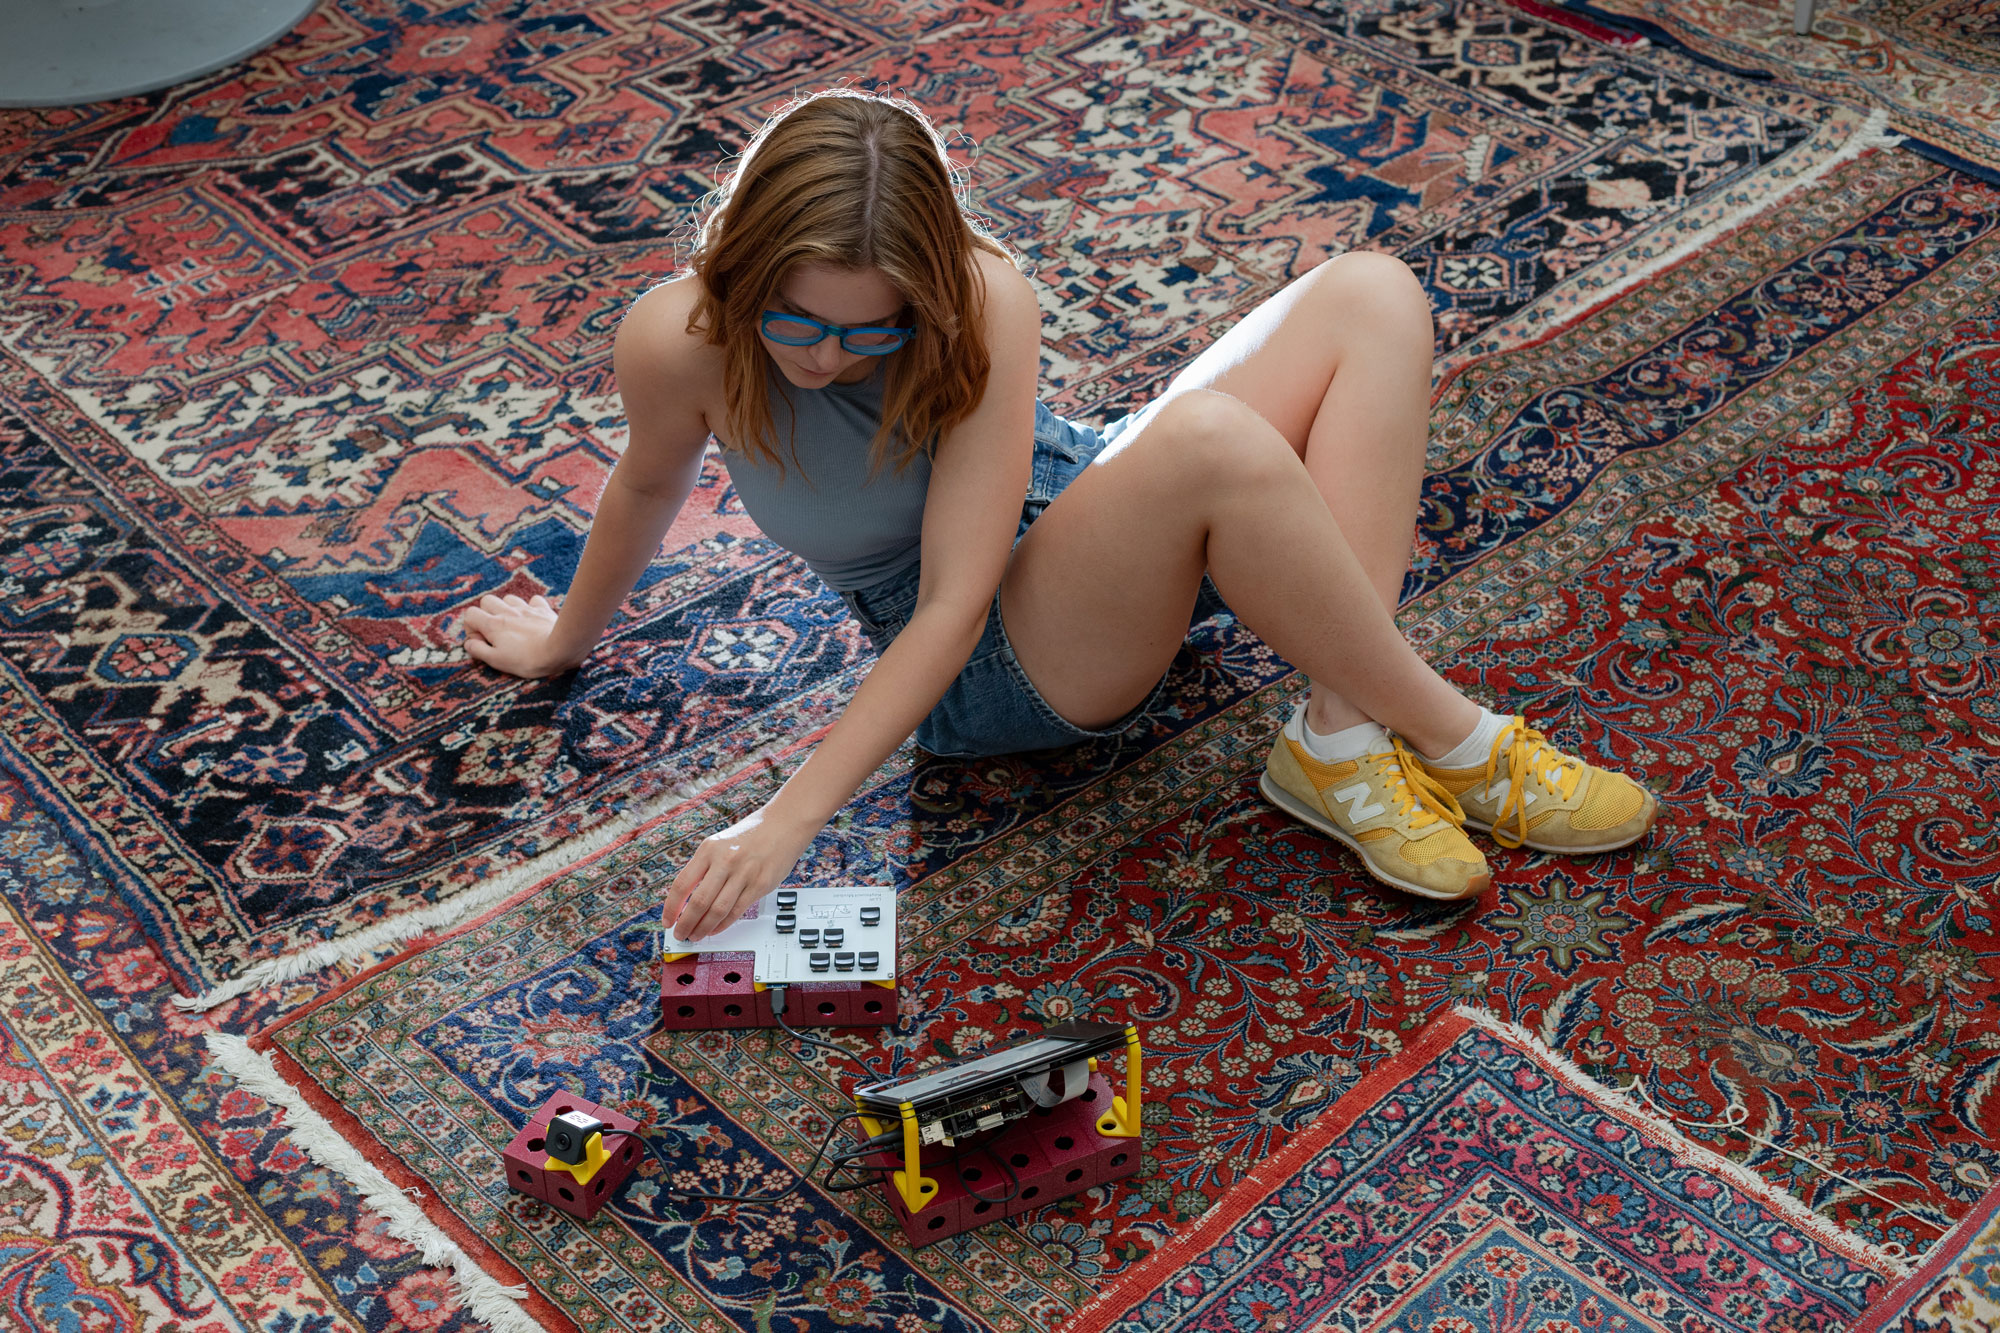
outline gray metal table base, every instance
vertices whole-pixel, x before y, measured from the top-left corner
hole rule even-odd
[[[0,107],[76,105],[158,90],[236,63],[284,35],[310,12],[315,0],[0,0]]]

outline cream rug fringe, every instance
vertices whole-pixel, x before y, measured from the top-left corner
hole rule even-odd
[[[1830,1248],[1882,1272],[1906,1276],[1914,1268],[1907,1257],[1875,1245],[1814,1212],[1793,1195],[1746,1168],[1682,1134],[1679,1128],[1641,1105],[1623,1091],[1600,1083],[1528,1030],[1489,1011],[1455,1003],[1452,1011],[1505,1041],[1525,1048],[1594,1100],[1636,1126],[1683,1162],[1724,1180],[1768,1205],[1790,1223]]]
[[[344,1178],[360,1194],[364,1203],[387,1219],[386,1233],[417,1248],[424,1262],[449,1272],[466,1311],[503,1333],[545,1333],[541,1325],[520,1307],[529,1293],[527,1287],[503,1285],[484,1270],[424,1214],[421,1208],[353,1147],[281,1077],[267,1055],[253,1050],[243,1037],[213,1031],[205,1035],[210,1055],[209,1067],[230,1075],[241,1086],[285,1111],[289,1139],[316,1162]]]
[[[204,1012],[241,995],[290,982],[335,964],[366,962],[395,945],[428,933],[459,925],[518,892],[582,862],[652,820],[767,762],[773,754],[797,742],[797,737],[775,739],[753,751],[738,764],[719,773],[678,785],[646,805],[620,814],[483,883],[442,902],[405,912],[349,935],[252,965],[238,976],[196,996],[175,996],[173,1002],[181,1011]]]
[[[1890,132],[1888,112],[1876,108],[1821,162],[1793,177],[1772,178],[1755,196],[1707,221],[1688,225],[1687,219],[1669,219],[1661,229],[1684,229],[1682,235],[1661,251],[1643,257],[1633,254],[1659,235],[1661,228],[1643,233],[1626,246],[1586,266],[1512,316],[1473,339],[1439,355],[1434,372],[1435,381],[1472,363],[1567,329],[1614,298],[1649,280],[1656,274],[1750,222],[1862,153],[1901,145],[1903,136]],[[1627,261],[1634,265],[1595,287],[1594,274],[1611,271]],[[1564,293],[1569,309],[1550,309],[1550,297]]]
[[[1819,181],[1832,170],[1867,151],[1901,145],[1903,137],[1888,130],[1889,112],[1880,108],[1873,110],[1845,143],[1820,163],[1764,197],[1744,204],[1697,230],[1671,248],[1648,259],[1617,280],[1592,294],[1592,309],[1642,283],[1697,250],[1744,225],[1800,191]]]

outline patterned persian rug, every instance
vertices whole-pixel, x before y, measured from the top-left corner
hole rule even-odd
[[[1794,34],[1792,0],[1732,4],[1729,0],[1522,0],[1523,11],[1573,24],[1616,43],[1640,32],[1728,68],[1815,95],[1887,111],[1895,128],[1915,137],[1913,147],[2000,184],[2000,5],[1993,0],[1818,0],[1811,33]],[[1625,31],[1607,33],[1596,19]]]
[[[196,1033],[210,1024],[175,1011],[167,971],[108,887],[85,871],[53,825],[11,780],[0,779],[0,1235],[0,1326],[23,1333],[139,1333],[176,1328],[198,1333],[266,1333],[278,1329],[357,1333],[395,1328],[450,1333],[465,1326],[451,1280],[382,1229],[335,1176],[307,1161],[265,1105],[203,1069],[205,1050]]]
[[[1254,787],[1272,733],[1299,688],[1254,640],[1224,620],[1198,632],[1141,754],[1099,748],[962,765],[899,754],[823,836],[801,880],[886,874],[901,887],[906,1026],[845,1039],[849,1056],[806,1055],[765,1035],[663,1034],[657,1024],[659,884],[712,826],[768,796],[778,777],[755,769],[460,932],[365,974],[259,1040],[289,1085],[500,1280],[533,1285],[536,1316],[586,1327],[658,1328],[688,1309],[748,1329],[822,1309],[873,1328],[1051,1328],[1201,1215],[1454,1001],[1472,1001],[1526,1025],[1604,1084],[1635,1082],[1677,1119],[1743,1124],[1807,1161],[1721,1131],[1690,1131],[1872,1243],[1924,1249],[1989,1187],[2000,1150],[1994,929],[2000,766],[1993,534],[2000,529],[2000,192],[1917,155],[1889,151],[1840,165],[1820,185],[1540,343],[1483,357],[1440,387],[1435,472],[1407,624],[1448,672],[1494,702],[1523,707],[1585,753],[1647,775],[1669,812],[1639,851],[1575,864],[1503,852],[1491,895],[1455,911],[1376,894],[1337,847],[1273,815]],[[1138,1179],[910,1255],[878,1201],[807,1193],[776,1214],[709,1215],[666,1201],[644,1176],[589,1230],[507,1194],[494,1162],[524,1116],[558,1087],[612,1103],[655,1131],[712,1145],[708,1182],[781,1181],[802,1165],[851,1083],[1081,1015],[1129,1015],[1147,1039],[1146,1169]],[[1909,1211],[1839,1183],[1828,1166]]]
[[[2000,1188],[1981,1201],[1926,1258],[1924,1266],[1881,1299],[1855,1327],[1852,1333],[1991,1333],[2000,1327]]]
[[[1627,277],[1879,141],[1863,113],[1724,73],[1667,50],[1617,52],[1484,0],[1312,7],[1251,0],[1114,5],[748,0],[639,6],[330,3],[249,63],[152,98],[0,118],[0,758],[141,917],[184,991],[284,978],[453,921],[539,877],[535,856],[609,840],[715,779],[812,737],[866,666],[838,602],[747,524],[713,467],[611,638],[581,671],[552,682],[501,681],[465,660],[456,617],[481,594],[565,588],[599,487],[626,438],[609,376],[610,335],[631,299],[674,265],[673,239],[729,150],[789,94],[846,80],[902,88],[979,144],[969,163],[978,204],[1039,268],[1050,309],[1047,385],[1064,406],[1094,419],[1141,400],[1242,312],[1327,255],[1360,245],[1396,252],[1425,275],[1447,355],[1570,317]],[[1578,489],[1552,473],[1532,514],[1467,492],[1431,547],[1457,566],[1502,553]],[[1093,755],[1100,775],[1266,681],[1268,660],[1241,678],[1226,673],[1131,752]]]
[[[1359,1333],[1560,1333],[1584,1329],[1699,1329],[1716,1333],[1834,1333],[1883,1293],[1901,1262],[1843,1234],[1742,1168],[1686,1143],[1671,1128],[1587,1079],[1528,1034],[1468,1009],[1433,1020],[1415,1040],[1243,1179],[1210,1213],[1103,1293],[1064,1333],[1237,1333],[1261,1329],[1336,1329]]]

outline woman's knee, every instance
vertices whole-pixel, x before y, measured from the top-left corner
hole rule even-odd
[[[1242,484],[1257,485],[1292,479],[1302,466],[1287,440],[1250,406],[1232,395],[1209,389],[1193,389],[1173,395],[1159,406],[1151,426],[1164,438],[1181,482],[1210,494],[1220,487]]]
[[[1315,297],[1334,328],[1368,338],[1379,338],[1402,327],[1414,335],[1420,331],[1427,347],[1434,336],[1430,299],[1421,281],[1409,265],[1396,256],[1374,251],[1351,251],[1322,262],[1308,276]]]

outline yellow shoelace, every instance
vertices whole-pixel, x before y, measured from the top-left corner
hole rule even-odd
[[[1423,828],[1441,819],[1461,829],[1465,818],[1462,807],[1452,793],[1433,778],[1404,746],[1400,738],[1391,733],[1392,753],[1370,755],[1395,799],[1399,816],[1407,816],[1410,828]]]
[[[1527,725],[1523,715],[1517,715],[1494,741],[1480,786],[1483,792],[1500,772],[1504,749],[1508,789],[1493,820],[1492,837],[1504,847],[1519,847],[1529,832],[1526,793],[1528,775],[1540,772],[1546,784],[1567,801],[1583,774],[1582,762],[1565,755],[1548,744],[1543,733]],[[1511,810],[1516,820],[1512,833],[1501,829]],[[1554,765],[1544,770],[1539,766],[1545,757]]]

